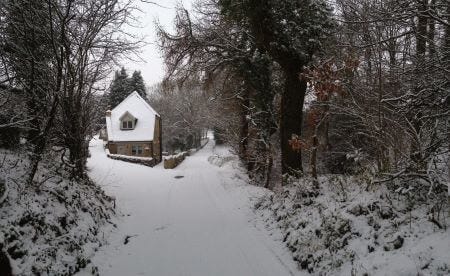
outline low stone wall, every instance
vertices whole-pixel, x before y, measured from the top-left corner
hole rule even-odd
[[[151,158],[144,158],[128,156],[111,154],[107,154],[108,157],[115,160],[125,161],[127,162],[139,164],[151,167],[154,167],[157,163],[155,159]]]
[[[203,148],[209,141],[209,139],[206,139],[202,140],[201,145],[197,148],[192,149],[188,151],[179,153],[180,154],[172,155],[164,157],[164,168],[167,169],[172,169],[176,167],[188,156],[195,153],[196,152]]]
[[[172,169],[178,166],[189,154],[188,152],[183,152],[176,155],[172,155],[170,156],[164,157],[164,168],[167,169]]]

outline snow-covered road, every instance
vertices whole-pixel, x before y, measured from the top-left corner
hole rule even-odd
[[[109,193],[117,198],[117,207],[124,216],[119,219],[118,226],[111,235],[109,244],[101,248],[94,256],[93,262],[99,269],[100,275],[174,275],[212,276],[221,275],[263,275],[278,276],[299,274],[289,252],[284,247],[280,241],[276,242],[254,219],[251,210],[250,196],[264,192],[259,188],[248,185],[240,178],[241,173],[230,165],[219,167],[208,162],[208,157],[218,150],[212,141],[202,150],[186,159],[180,166],[172,170],[164,170],[161,164],[153,168],[108,159],[102,148],[102,142],[94,140],[91,144],[91,157],[88,164],[91,177]],[[126,236],[130,236],[128,244],[123,244]]]

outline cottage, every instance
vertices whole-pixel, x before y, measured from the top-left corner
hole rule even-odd
[[[114,109],[106,111],[106,135],[107,147],[111,154],[115,154],[139,157],[153,157],[157,162],[161,162],[161,120],[160,116],[137,92],[133,92],[118,105]]]

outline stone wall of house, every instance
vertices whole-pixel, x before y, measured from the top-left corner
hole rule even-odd
[[[108,144],[108,148],[111,154],[115,154],[131,156],[146,157],[152,157],[153,155],[153,147],[152,142],[109,142]],[[142,146],[143,150],[142,154],[133,154],[132,149],[133,146]]]
[[[108,142],[107,147],[110,153],[113,154],[117,154],[117,145],[114,143]]]

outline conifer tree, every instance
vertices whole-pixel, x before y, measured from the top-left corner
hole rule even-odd
[[[117,71],[116,70],[115,75],[110,88],[109,99],[110,108],[112,109],[116,106],[122,101],[131,93],[130,90],[128,75],[124,67],[119,71],[121,72]]]
[[[134,71],[131,78],[130,79],[130,85],[129,83],[130,89],[130,93],[135,91],[139,93],[139,95],[145,99],[146,99],[146,88],[142,75],[140,71]]]

